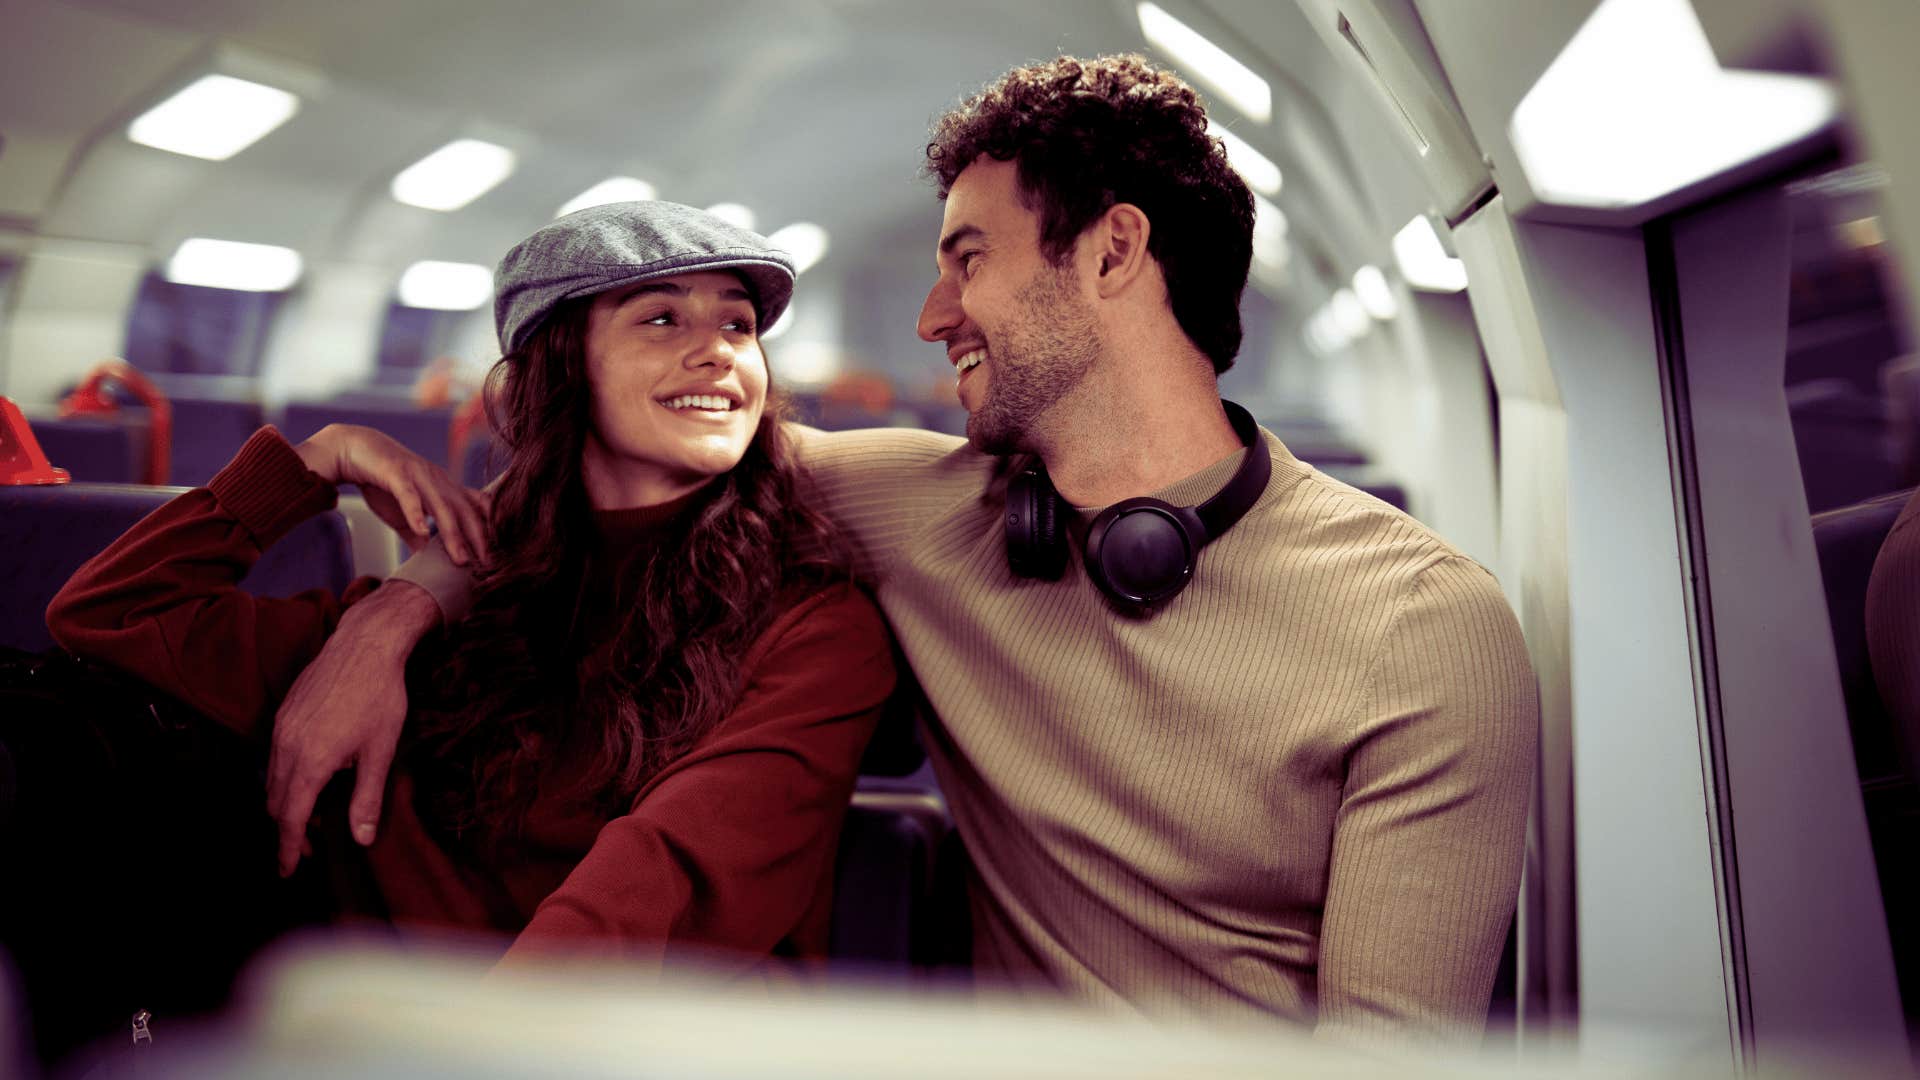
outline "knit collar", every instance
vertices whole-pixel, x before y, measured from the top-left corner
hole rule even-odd
[[[1249,452],[1271,453],[1277,460],[1267,490],[1271,492],[1297,462],[1283,445],[1263,431],[1260,443],[1251,448],[1243,447],[1185,477],[1175,480],[1149,495],[1154,498],[1176,506],[1198,505],[1220,491],[1233,476]],[[1101,506],[1087,507],[1074,506],[1077,521],[1084,527],[1105,508]]]
[[[684,515],[698,496],[707,489],[703,487],[664,503],[646,506],[606,510],[594,510],[592,514],[596,533],[604,549],[616,552],[627,552],[637,543],[665,532],[669,526]]]

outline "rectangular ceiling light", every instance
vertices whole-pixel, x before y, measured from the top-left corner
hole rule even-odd
[[[1527,181],[1543,202],[1613,209],[1640,206],[1812,136],[1838,120],[1838,95],[1827,81],[1809,76],[1722,69],[1689,0],[1603,0],[1513,111],[1509,134]]]
[[[1143,36],[1185,70],[1246,116],[1262,124],[1268,123],[1272,115],[1272,92],[1267,81],[1226,51],[1153,3],[1141,2],[1136,7]]]
[[[819,262],[828,250],[829,236],[824,228],[809,222],[796,222],[776,231],[767,238],[773,247],[786,251],[792,257],[796,274],[801,273]]]
[[[1360,268],[1352,277],[1352,290],[1370,317],[1379,322],[1389,321],[1397,316],[1398,304],[1385,274],[1379,267],[1369,264]]]
[[[174,283],[243,291],[276,292],[289,288],[302,275],[303,263],[299,253],[286,247],[202,238],[185,240],[169,260],[164,273],[166,280]]]
[[[491,271],[483,265],[426,260],[414,263],[403,273],[398,286],[398,303],[408,307],[442,310],[471,310],[479,307],[491,298],[493,287]]]
[[[1256,192],[1269,196],[1277,196],[1282,188],[1282,174],[1277,164],[1262,154],[1251,145],[1224,127],[1210,122],[1209,133],[1221,140],[1226,150],[1230,163]]]
[[[1287,219],[1279,207],[1257,193],[1254,197],[1256,212],[1253,234],[1253,250],[1256,259],[1274,268],[1284,268],[1289,258],[1287,239],[1289,228]]]
[[[724,202],[711,205],[705,208],[706,212],[741,229],[753,230],[756,222],[756,216],[750,208],[742,204],[730,202]]]
[[[655,187],[646,181],[628,176],[616,176],[600,182],[572,199],[558,210],[556,217],[562,216],[592,207],[617,202],[654,200],[657,194]]]
[[[460,139],[448,144],[396,175],[391,186],[392,197],[403,203],[427,209],[446,212],[460,209],[500,183],[514,170],[516,155],[505,147],[473,139]]]
[[[284,123],[299,109],[299,98],[280,89],[223,75],[206,75],[136,118],[128,129],[128,138],[137,143],[184,155],[218,161],[228,159]]]
[[[1413,217],[1394,237],[1392,243],[1396,263],[1403,277],[1411,287],[1432,292],[1458,292],[1469,287],[1464,262],[1447,254],[1435,229],[1425,215]]]

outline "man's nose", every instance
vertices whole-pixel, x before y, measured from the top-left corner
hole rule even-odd
[[[920,337],[929,342],[940,341],[949,335],[963,319],[956,286],[944,276],[932,286],[925,301],[917,323],[917,330]]]

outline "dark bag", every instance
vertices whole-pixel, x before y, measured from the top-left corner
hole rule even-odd
[[[83,1047],[116,1038],[125,1047],[169,1021],[220,1008],[247,958],[274,936],[316,915],[298,887],[279,880],[274,865],[276,831],[264,808],[263,750],[124,674],[55,650],[41,655],[0,648],[0,919],[0,940],[17,974],[39,1057],[50,1064]]]

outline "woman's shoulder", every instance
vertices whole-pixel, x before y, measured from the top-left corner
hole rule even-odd
[[[871,594],[854,582],[841,580],[828,582],[808,581],[791,583],[781,589],[774,600],[774,615],[749,650],[747,661],[750,665],[785,650],[829,644],[854,656],[888,648],[889,635],[883,618]]]

